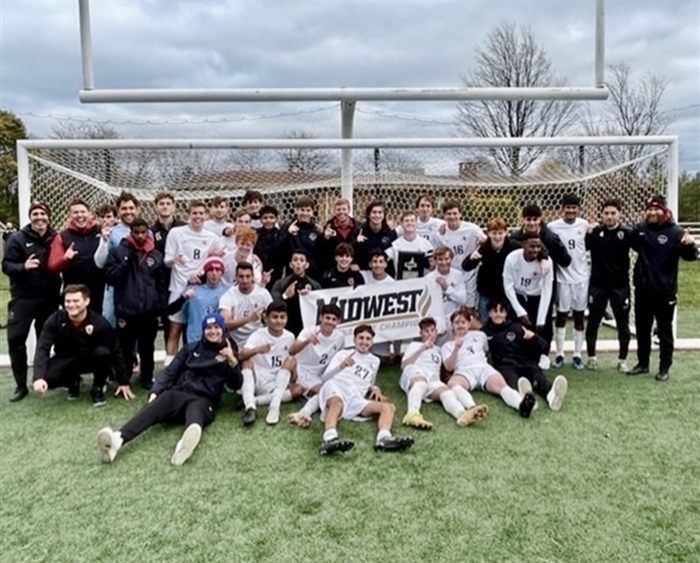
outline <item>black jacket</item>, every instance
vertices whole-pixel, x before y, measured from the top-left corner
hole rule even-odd
[[[283,257],[283,265],[286,267],[289,263],[293,251],[298,250],[303,250],[309,259],[310,265],[308,275],[318,280],[323,272],[321,268],[318,249],[320,240],[323,236],[317,229],[317,224],[315,220],[307,223],[296,221],[296,225],[299,230],[295,235],[290,234],[288,229],[295,221],[290,222],[282,226],[280,253]]]
[[[387,251],[397,237],[396,231],[385,224],[378,232],[373,231],[368,223],[363,223],[358,233],[367,238],[362,242],[355,241],[354,245],[355,257],[354,262],[359,266],[361,270],[368,270],[370,255],[372,251],[378,248]],[[386,270],[388,274],[393,276],[393,271]],[[393,262],[388,264],[393,268]]]
[[[349,269],[344,272],[340,272],[336,266],[326,271],[321,282],[321,286],[326,289],[331,288],[352,288],[364,284],[364,279],[360,272]]]
[[[220,347],[203,339],[196,342],[189,343],[180,350],[172,361],[157,377],[151,391],[157,395],[169,389],[173,389],[199,396],[211,401],[217,407],[226,384],[230,389],[240,389],[242,382],[241,373],[238,365],[232,367],[219,353]],[[237,358],[237,350],[234,342],[229,339],[231,345]]]
[[[307,276],[301,277],[291,274],[277,281],[274,285],[271,292],[274,301],[285,301],[288,306],[288,321],[285,329],[291,331],[297,337],[303,328],[303,324],[299,301],[299,291],[303,289],[315,290],[321,289],[321,285],[316,281]],[[283,298],[283,292],[295,281],[297,282],[296,289],[296,293],[288,299]]]
[[[171,224],[167,227],[157,220],[154,224],[149,227],[154,237],[155,247],[163,256],[165,253],[165,248],[167,236],[169,232],[172,228],[186,225],[187,223],[179,219],[174,218]]]
[[[284,257],[279,254],[284,243],[283,231],[280,228],[266,229],[262,227],[257,229],[258,237],[256,244],[253,251],[261,260],[264,272],[272,271],[271,282],[281,278],[285,267]]]
[[[634,234],[632,230],[625,226],[620,225],[612,230],[602,225],[595,227],[592,232],[588,233],[585,240],[586,247],[590,252],[591,266],[590,287],[610,289],[629,289],[630,255]]]
[[[111,353],[113,369],[117,380],[120,385],[128,384],[130,374],[127,371],[123,355],[119,346],[115,331],[107,321],[99,314],[89,309],[86,317],[77,327],[72,324],[66,312],[61,309],[50,315],[43,327],[37,346],[34,361],[34,380],[45,378],[52,346],[57,357],[66,358],[89,356],[97,347],[106,347]]]
[[[153,243],[144,249],[140,249],[133,245],[129,236],[121,240],[117,247],[110,251],[105,268],[106,282],[114,287],[114,301],[115,313],[118,318],[130,318],[146,315],[152,315],[160,313],[164,306],[168,296],[164,272],[163,255],[152,247]]]
[[[540,231],[540,239],[542,243],[553,263],[562,267],[568,267],[571,263],[571,257],[559,236],[550,230],[546,225],[542,225]],[[518,229],[510,235],[511,239],[520,243],[523,235],[522,229]]]
[[[638,254],[634,269],[633,277],[635,288],[639,290],[658,293],[665,296],[674,296],[677,292],[678,263],[681,258],[688,261],[698,260],[698,247],[694,245],[684,245],[680,242],[683,235],[683,229],[671,220],[662,225],[653,225],[643,222],[634,226],[633,231],[632,247]]]
[[[354,218],[350,218],[349,229],[344,237],[338,229],[335,217],[333,217],[325,223],[319,237],[319,242],[317,247],[320,257],[320,266],[323,273],[334,265],[334,254],[339,243],[347,243],[354,247],[358,235],[360,231],[360,225]],[[332,228],[336,234],[327,240],[324,235],[325,231],[328,227]]]
[[[523,338],[524,328],[518,321],[507,321],[500,325],[496,325],[489,319],[481,330],[487,335],[493,365],[497,368],[501,366],[530,366],[537,365],[541,354],[547,349],[547,343],[542,337],[536,334],[530,339]]]
[[[520,249],[520,244],[506,237],[503,246],[500,251],[495,251],[491,245],[490,239],[486,241],[478,248],[482,258],[478,260],[473,260],[468,256],[462,261],[462,268],[466,271],[471,271],[478,267],[477,278],[477,287],[479,294],[494,299],[501,299],[505,297],[505,293],[503,285],[503,276],[504,264],[507,256],[514,250]]]
[[[2,270],[10,279],[10,293],[12,298],[42,299],[58,303],[62,278],[56,273],[50,273],[47,269],[48,253],[56,232],[50,227],[42,237],[28,225],[15,232],[7,241],[2,262]],[[39,261],[39,267],[29,270],[25,270],[24,263],[33,254]]]

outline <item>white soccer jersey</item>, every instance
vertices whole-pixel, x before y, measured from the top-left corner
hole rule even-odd
[[[263,327],[256,330],[252,333],[244,345],[243,349],[253,349],[265,344],[271,344],[272,346],[269,352],[256,354],[253,358],[253,367],[255,375],[258,380],[270,382],[275,380],[277,374],[281,368],[283,362],[288,356],[288,351],[294,341],[294,335],[285,329],[280,336],[275,336],[270,333],[267,327]]]
[[[416,367],[420,372],[423,375],[429,380],[437,378],[439,381],[440,375],[440,369],[442,360],[440,347],[434,346],[428,349],[423,350],[417,358],[411,365]],[[406,349],[403,355],[404,359],[410,357],[423,347],[423,342],[411,342]]]
[[[344,359],[351,355],[354,361],[353,365],[343,368],[332,377],[333,380],[338,382],[343,386],[351,389],[362,396],[366,396],[370,389],[375,384],[376,377],[380,364],[379,358],[370,353],[362,354],[353,349],[338,352],[332,359],[325,373],[332,373],[337,370]]]
[[[421,254],[427,256],[431,256],[433,251],[432,245],[425,239],[418,236],[412,240],[409,240],[402,236],[392,242],[392,245],[386,251],[387,254],[392,261],[397,262],[399,253],[409,253]]]
[[[265,289],[259,286],[254,285],[250,293],[245,294],[236,286],[230,287],[221,297],[219,301],[219,310],[224,309],[230,311],[233,319],[237,319],[245,317],[251,313],[257,308],[264,310],[273,300],[271,294]],[[263,327],[262,321],[257,321],[249,322],[230,332],[229,333],[240,349],[245,343],[248,338],[254,331]]]
[[[203,228],[209,231],[218,236],[223,237],[223,233],[226,228],[234,229],[233,223],[226,221],[219,221],[212,219],[206,219],[203,224]]]
[[[488,351],[488,342],[486,334],[477,330],[470,330],[462,338],[462,343],[458,353],[455,371],[463,370],[472,365],[489,363],[486,355]],[[451,355],[455,346],[455,340],[450,340],[441,347],[441,353],[443,361]]]
[[[445,246],[449,248],[453,251],[454,255],[452,262],[453,267],[462,270],[461,265],[464,259],[473,253],[478,247],[480,243],[485,237],[480,227],[473,223],[465,221],[461,221],[459,227],[453,230],[447,227],[443,235],[438,232],[434,233],[431,241],[434,247]]]
[[[439,277],[445,278],[448,287],[443,291],[441,288],[445,312],[447,319],[454,311],[467,304],[466,278],[463,271],[454,268],[450,268],[449,272],[445,275],[439,273],[437,269],[430,272],[426,277],[426,279],[436,280]]]
[[[303,329],[298,336],[298,340],[307,340],[311,334],[315,333],[318,340],[318,344],[309,344],[303,348],[303,350],[296,355],[297,363],[297,371],[305,378],[320,378],[326,368],[335,354],[344,348],[345,339],[342,333],[335,329],[330,336],[323,335],[320,331],[320,327],[319,326]]]
[[[416,231],[419,237],[426,239],[430,242],[434,234],[437,233],[440,228],[445,222],[444,220],[434,217],[429,217],[425,222],[418,217],[416,219]],[[400,237],[403,235],[403,228],[399,225],[396,229],[397,236]]]
[[[262,279],[263,267],[262,262],[258,256],[251,252],[247,257],[240,261],[236,260],[236,249],[232,251],[227,251],[223,258],[226,269],[223,276],[224,280],[231,284],[236,284],[236,267],[239,262],[249,262],[253,267],[253,274],[255,283],[262,286]]]
[[[524,249],[516,249],[506,257],[503,274],[503,279],[505,294],[518,317],[526,315],[526,310],[518,301],[517,294],[528,296],[540,296],[540,301],[536,323],[537,327],[545,324],[547,309],[552,296],[553,276],[553,269],[551,257],[546,259],[549,264],[549,271],[546,276],[542,276],[540,263],[537,259],[530,262],[524,259]]]
[[[557,219],[546,226],[553,232],[558,235],[571,257],[571,264],[567,267],[556,266],[557,270],[557,281],[561,283],[572,284],[587,283],[589,278],[589,267],[586,253],[585,240],[588,228],[588,222],[581,218],[576,218],[573,223],[568,223],[561,219]]]
[[[172,265],[172,271],[170,284],[171,302],[178,298],[188,284],[190,274],[200,272],[204,262],[212,250],[221,249],[220,237],[204,229],[196,232],[188,225],[171,228],[166,241],[165,254],[165,262]],[[173,262],[178,255],[182,255],[184,259],[184,264],[177,264]]]

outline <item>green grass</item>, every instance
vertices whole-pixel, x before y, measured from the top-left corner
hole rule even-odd
[[[408,430],[417,439],[414,449],[404,454],[377,454],[372,451],[374,424],[343,422],[340,431],[357,442],[354,450],[344,457],[322,459],[317,452],[321,429],[318,421],[307,431],[283,423],[273,429],[260,421],[251,429],[242,428],[239,413],[232,413],[230,395],[192,459],[178,469],[168,463],[181,427],[155,427],[122,450],[113,465],[100,465],[95,454],[95,432],[104,425],[118,426],[134,413],[140,403],[111,400],[103,409],[92,409],[87,396],[68,404],[62,390],[11,405],[6,402],[13,383],[5,370],[0,379],[0,562],[254,561],[275,562],[321,561],[376,562],[390,561],[587,562],[692,562],[700,558],[700,508],[697,424],[699,353],[678,353],[669,383],[658,383],[650,377],[628,378],[613,371],[614,356],[603,356],[598,373],[564,371],[570,380],[570,393],[562,411],[554,414],[542,406],[525,421],[497,399],[477,393],[491,408],[491,416],[481,425],[461,429],[436,405],[425,405],[424,412],[437,426],[430,434]],[[380,381],[397,404],[400,417],[406,403],[396,384],[396,371],[384,370]]]

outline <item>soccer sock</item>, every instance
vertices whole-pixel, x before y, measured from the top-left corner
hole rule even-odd
[[[443,406],[444,410],[456,419],[464,412],[464,408],[457,398],[453,390],[449,389],[440,395],[440,400]]]
[[[505,386],[500,392],[499,394],[505,403],[512,408],[518,410],[519,406],[522,399],[519,393],[515,390],[509,386]]]
[[[407,403],[408,412],[419,412],[420,410],[422,400],[427,390],[427,382],[423,381],[417,381],[409,388]]]
[[[334,439],[338,438],[338,434],[336,428],[329,428],[325,430],[324,430],[322,438],[324,442],[330,441]]]
[[[270,405],[273,399],[273,395],[271,394],[262,394],[264,395],[259,395],[254,397],[256,407],[257,406],[265,406]]]
[[[564,342],[566,334],[566,327],[555,327],[555,337],[556,351],[557,355],[564,355]]]
[[[166,367],[173,361],[174,357],[173,355],[166,355],[163,364],[163,366]]]
[[[250,408],[256,409],[255,408],[256,403],[254,394],[255,390],[255,382],[252,369],[248,368],[244,368],[242,371],[242,377],[243,379],[241,389],[241,393],[246,411]]]
[[[451,388],[457,399],[463,406],[466,410],[475,406],[477,406],[471,395],[470,392],[463,387],[457,385]]]
[[[581,353],[583,344],[585,337],[584,331],[574,329],[574,351],[573,356],[581,358]]]
[[[386,429],[381,429],[377,431],[376,441],[378,442],[383,439],[386,438],[390,438],[392,435],[390,430]]]
[[[280,369],[276,376],[275,388],[272,394],[272,399],[270,405],[270,410],[279,410],[282,400],[282,396],[288,385],[292,374],[286,369]]]
[[[312,417],[314,413],[318,411],[320,402],[319,395],[317,394],[307,400],[305,404],[299,412],[311,417]]]

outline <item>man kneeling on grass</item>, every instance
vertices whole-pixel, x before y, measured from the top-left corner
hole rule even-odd
[[[224,319],[217,313],[206,315],[202,322],[203,335],[201,340],[189,343],[179,351],[173,360],[160,374],[154,383],[146,405],[117,432],[108,427],[102,429],[97,433],[98,452],[100,459],[107,463],[112,462],[120,448],[150,427],[159,423],[184,424],[186,428],[177,444],[171,459],[172,464],[178,466],[190,458],[200,441],[203,428],[213,421],[225,385],[232,389],[240,389],[241,377],[233,341],[227,336]]]
[[[487,359],[488,343],[486,335],[479,330],[469,330],[472,315],[468,309],[462,308],[452,313],[450,317],[454,339],[444,344],[441,349],[444,367],[453,373],[447,383],[464,407],[468,409],[476,405],[469,391],[481,389],[491,394],[499,395],[508,406],[519,411],[522,418],[528,418],[535,404],[535,396],[530,392],[523,397],[514,389],[507,384],[503,376],[489,364]]]
[[[457,420],[457,424],[461,426],[467,426],[485,417],[489,409],[484,405],[478,405],[465,409],[458,399],[454,391],[442,382],[440,378],[440,371],[442,360],[439,347],[435,343],[438,334],[435,320],[429,317],[423,319],[419,322],[420,342],[411,342],[404,353],[401,365],[402,371],[399,383],[403,391],[407,394],[408,402],[408,411],[403,420],[404,425],[426,430],[431,429],[433,425],[423,417],[420,411],[422,401],[440,401],[444,409]]]
[[[489,301],[488,308],[489,319],[482,329],[487,336],[492,360],[510,387],[517,388],[522,398],[533,391],[545,399],[551,410],[560,411],[568,389],[568,383],[564,375],[557,375],[552,384],[548,381],[538,364],[541,355],[548,345],[543,338],[516,321],[508,320],[508,303],[506,299]]]
[[[370,325],[358,325],[354,331],[354,349],[340,351],[334,356],[322,377],[324,383],[320,390],[321,418],[324,424],[323,440],[319,450],[322,455],[348,451],[355,445],[352,441],[338,437],[337,424],[341,419],[362,420],[377,417],[378,431],[374,447],[376,451],[404,451],[413,445],[413,438],[392,435],[391,430],[396,407],[386,399],[375,382],[380,363],[380,359],[369,352],[373,343],[374,331]]]

